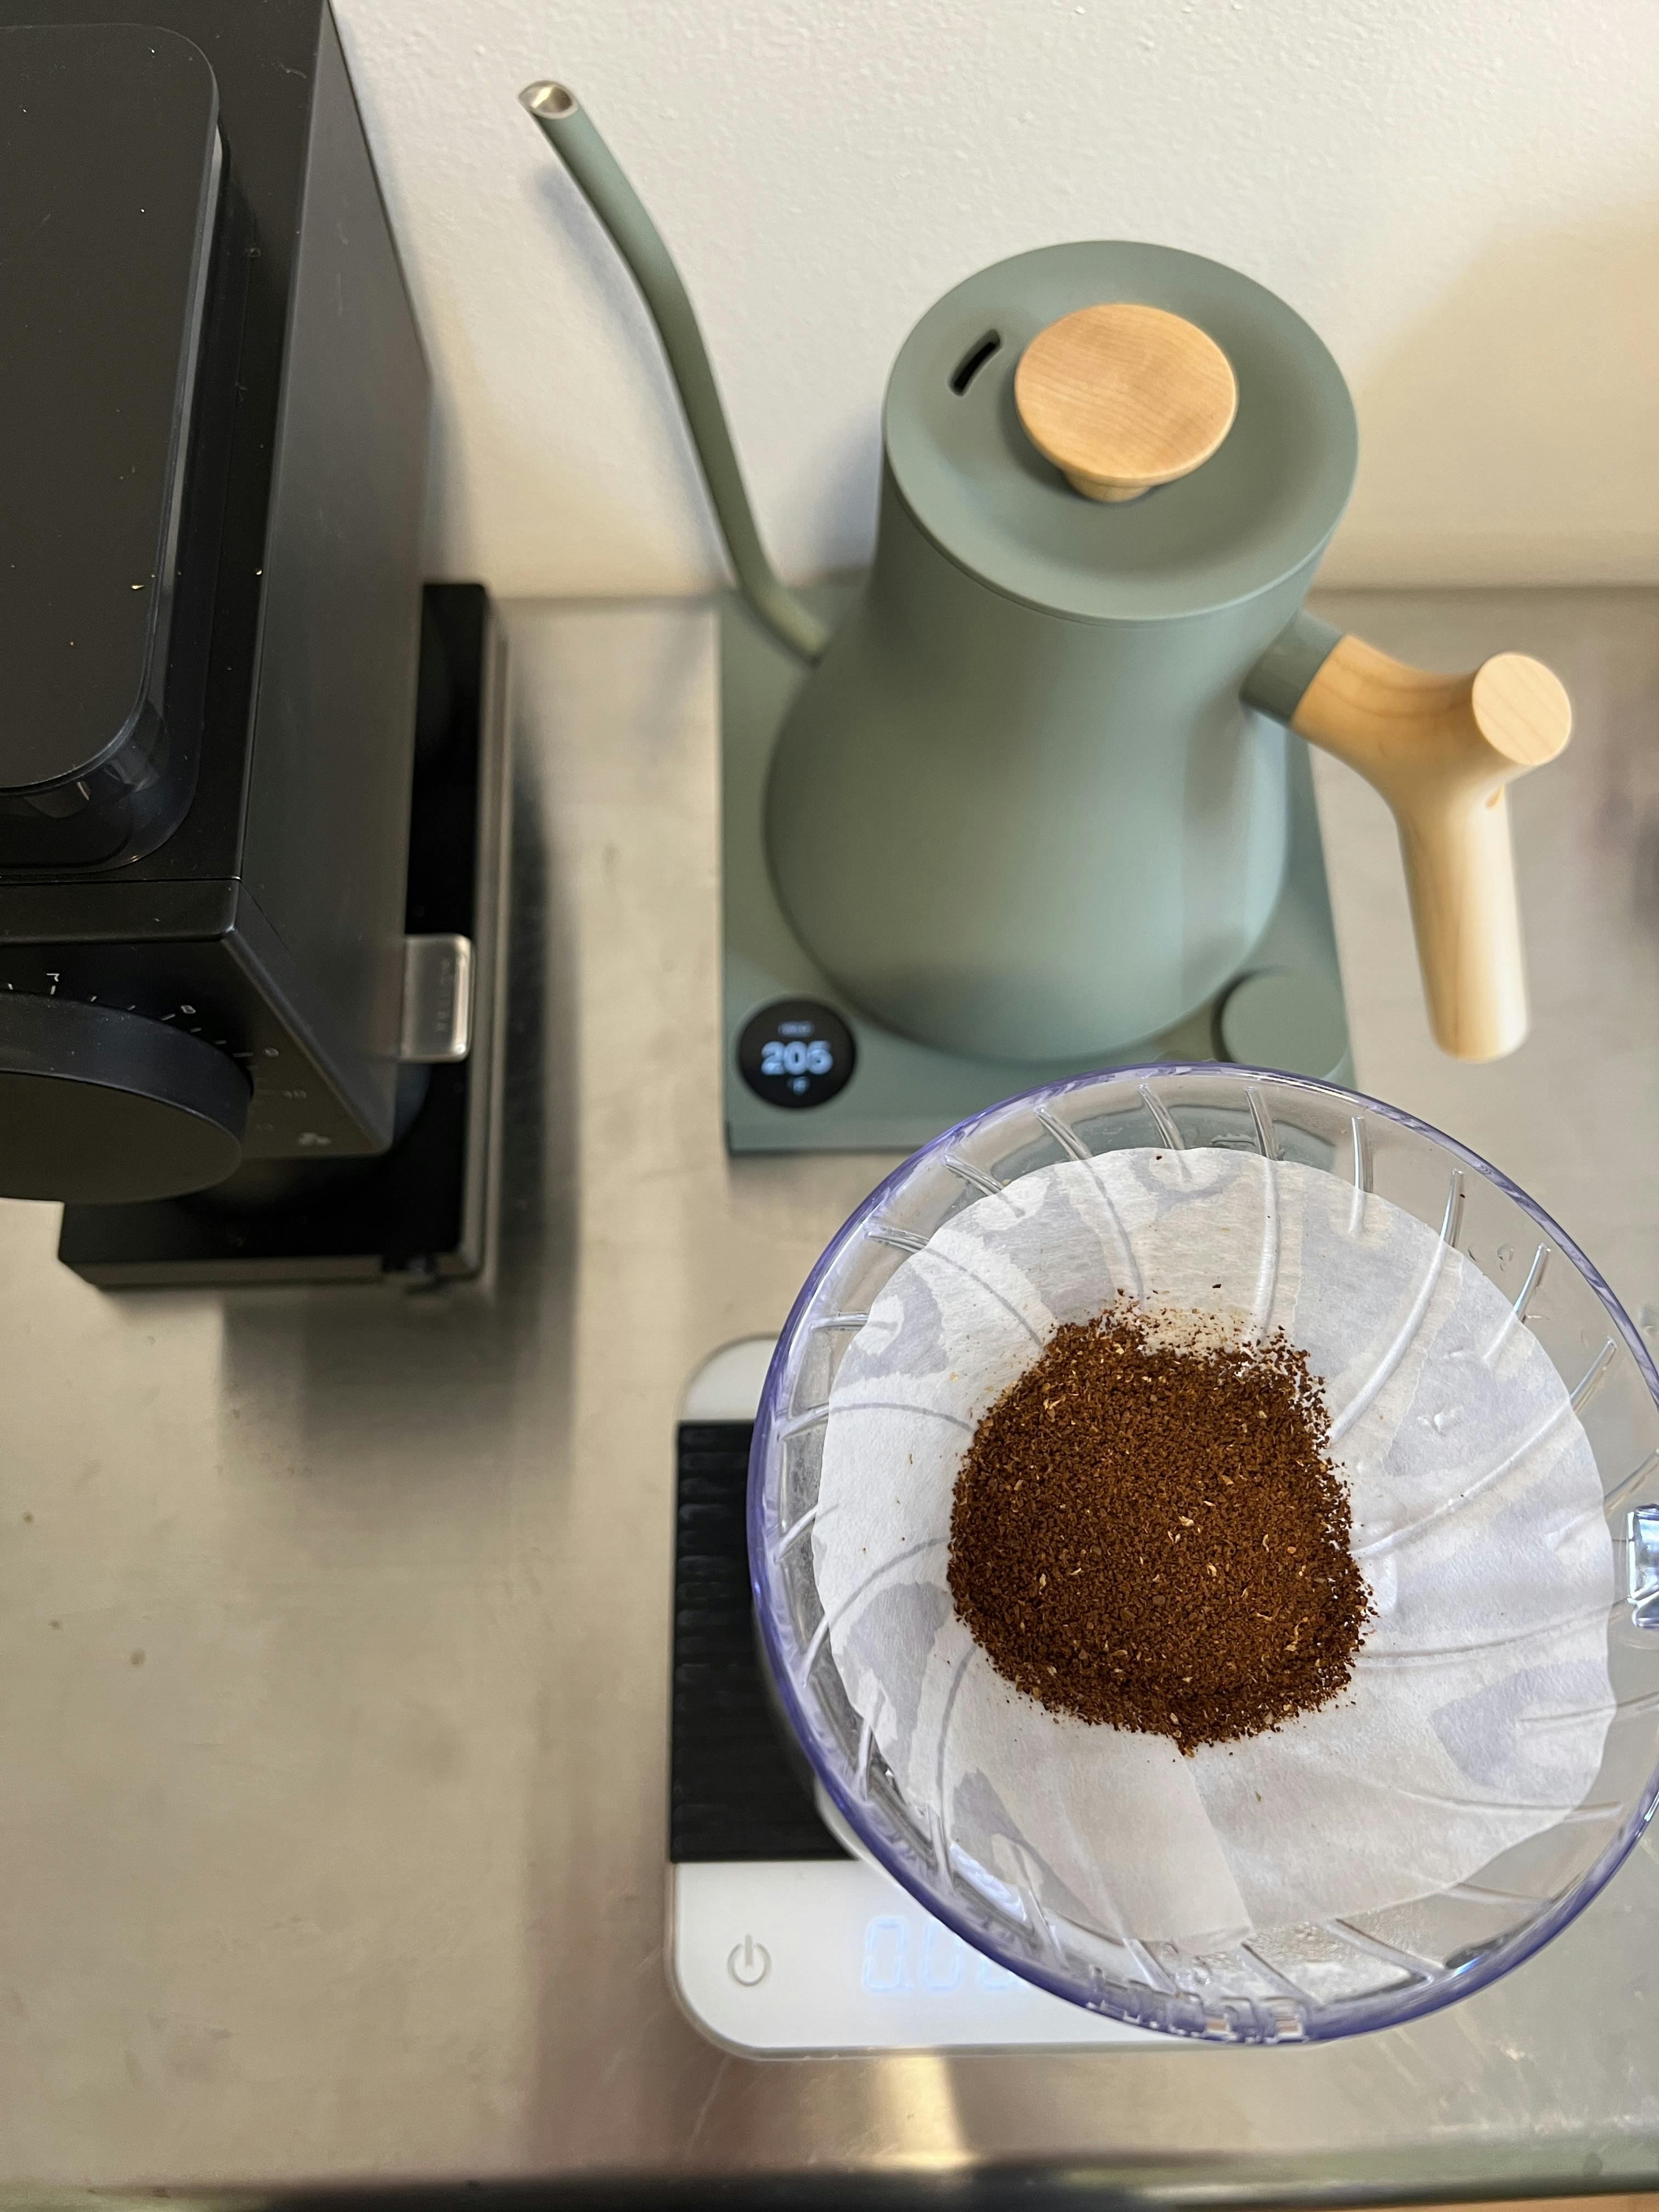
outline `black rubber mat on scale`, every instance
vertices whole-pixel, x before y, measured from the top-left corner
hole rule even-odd
[[[788,1742],[764,1680],[755,1638],[748,1568],[745,1511],[750,1423],[682,1424],[678,1429],[672,1730],[670,1857],[673,1862],[833,1859],[845,1855],[817,1816],[799,1750]]]

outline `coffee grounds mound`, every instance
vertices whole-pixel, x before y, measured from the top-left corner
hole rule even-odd
[[[956,1481],[947,1581],[958,1613],[1000,1675],[1051,1710],[1125,1729],[1170,1736],[1183,1752],[1256,1735],[1328,1703],[1345,1690],[1369,1615],[1369,1592],[1352,1553],[1350,1498],[1328,1455],[1328,1414],[1304,1354],[1282,1336],[1244,1345],[1194,1315],[1185,1331],[1169,1316],[1152,1321],[1121,1298],[1097,1322],[1060,1325],[1038,1358],[981,1419]]]

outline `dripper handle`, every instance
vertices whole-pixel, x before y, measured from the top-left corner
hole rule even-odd
[[[1559,756],[1571,734],[1571,708],[1565,689],[1547,665],[1522,653],[1500,653],[1468,674],[1449,677],[1419,670],[1301,616],[1246,686],[1246,697],[1362,774],[1387,800],[1396,819],[1431,1029],[1440,1048],[1460,1060],[1488,1060],[1512,1052],[1526,1037],[1528,1013],[1506,791],[1512,780]],[[1293,702],[1283,695],[1298,654],[1315,669]]]

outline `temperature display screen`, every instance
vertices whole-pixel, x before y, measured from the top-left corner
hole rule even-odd
[[[865,1931],[860,1987],[870,1995],[886,1995],[927,1991],[943,1995],[969,1985],[989,1990],[1013,1990],[1018,1978],[994,1961],[971,1950],[952,1932],[929,1917],[920,1929],[908,1917],[884,1913],[870,1920]]]
[[[738,1048],[738,1068],[748,1087],[768,1103],[787,1109],[804,1109],[823,1104],[840,1093],[853,1075],[857,1053],[851,1031],[841,1016],[823,1003],[799,999],[774,1001],[752,1016],[742,1031]]]

